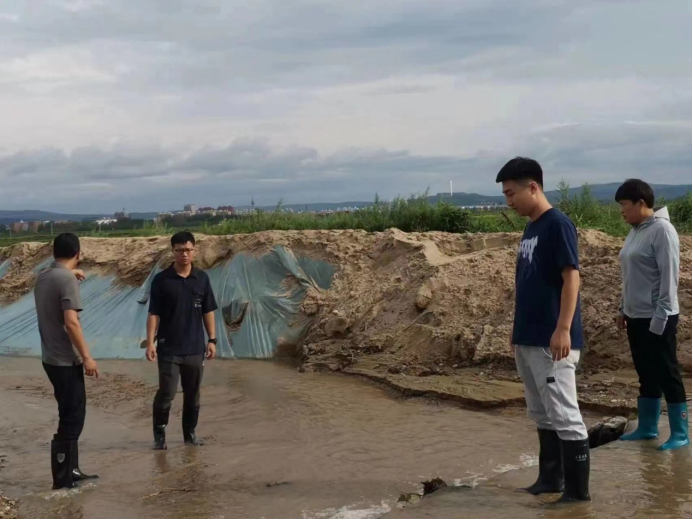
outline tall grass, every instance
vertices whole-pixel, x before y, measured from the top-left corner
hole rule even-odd
[[[599,201],[594,198],[589,185],[585,184],[579,193],[571,197],[569,193],[569,186],[566,182],[560,181],[558,189],[560,195],[557,207],[571,218],[578,228],[596,229],[614,236],[626,236],[631,228],[621,217],[619,205],[615,202],[609,202]],[[672,223],[681,234],[691,234],[691,193],[684,196],[670,201],[662,200],[657,201],[658,207],[667,205]]]
[[[429,203],[427,193],[404,198],[398,198],[389,203],[383,202],[376,196],[373,205],[347,213],[334,213],[322,215],[310,213],[292,213],[284,211],[280,204],[271,212],[259,211],[246,217],[225,220],[218,225],[204,225],[201,232],[211,234],[226,234],[249,233],[267,230],[347,229],[361,229],[371,232],[383,231],[394,227],[406,232],[442,231],[459,233],[471,230],[473,226],[473,218],[471,213],[461,208],[445,202]]]
[[[556,207],[572,219],[577,227],[595,229],[614,236],[625,236],[630,229],[629,225],[621,218],[619,206],[615,203],[599,201],[595,199],[589,186],[585,183],[579,193],[571,197],[569,192],[570,186],[565,181],[561,181],[558,186],[559,200]]]
[[[472,232],[499,232],[520,231],[524,228],[526,220],[517,216],[513,211],[470,211],[445,202],[430,203],[427,192],[407,198],[397,198],[390,202],[384,202],[376,195],[373,205],[347,213],[334,213],[323,215],[311,213],[294,213],[284,210],[281,200],[273,211],[258,211],[251,215],[228,219],[216,224],[204,222],[184,228],[172,227],[164,223],[144,222],[139,229],[118,229],[99,232],[98,228],[76,232],[81,236],[110,237],[124,237],[169,235],[183,229],[214,235],[240,234],[271,230],[361,229],[371,232],[383,231],[390,228],[397,228],[406,232],[442,231],[455,233]],[[562,182],[559,186],[560,196],[556,206],[573,220],[577,227],[596,229],[614,236],[625,236],[631,228],[622,220],[617,203],[597,201],[588,185],[584,185],[578,194],[570,196],[568,183]],[[667,202],[672,222],[682,234],[691,234],[691,194],[684,197]],[[44,233],[17,237],[0,237],[0,247],[22,241],[50,241],[53,237]]]
[[[680,233],[691,234],[692,220],[692,197],[690,192],[685,196],[674,200],[669,203],[668,207],[672,223],[676,226]]]
[[[468,232],[499,232],[520,231],[524,228],[526,220],[517,216],[513,211],[496,211],[474,212],[443,202],[430,203],[427,193],[397,199],[390,202],[382,202],[377,195],[372,205],[349,213],[335,213],[324,215],[308,213],[292,213],[284,211],[280,202],[274,211],[260,211],[246,217],[226,220],[216,225],[204,225],[200,231],[207,234],[229,234],[250,233],[269,230],[350,229],[361,229],[371,232],[383,231],[389,228],[397,228],[406,232],[440,231],[457,233]],[[599,230],[613,236],[625,236],[631,228],[622,219],[618,205],[614,202],[606,202],[595,199],[589,186],[584,184],[579,193],[571,196],[568,183],[561,182],[559,186],[560,195],[556,207],[570,217],[577,227]],[[681,233],[691,233],[691,195],[668,202],[672,222]]]

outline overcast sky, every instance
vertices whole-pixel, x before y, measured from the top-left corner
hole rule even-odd
[[[549,189],[563,177],[573,185],[638,176],[657,183],[691,183],[691,4],[689,0],[343,0],[1,0],[0,5],[0,209],[38,209],[81,213],[176,209],[187,203],[218,205],[270,204],[373,199],[423,191],[444,192],[452,179],[455,191],[498,193],[494,178],[500,167],[514,155],[532,156],[542,163]]]

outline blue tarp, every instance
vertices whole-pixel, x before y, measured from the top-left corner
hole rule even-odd
[[[261,257],[243,254],[236,255],[231,260],[208,271],[219,307],[216,315],[218,343],[218,353],[221,357],[266,358],[273,356],[278,344],[296,342],[310,324],[310,320],[300,314],[300,305],[310,286],[323,291],[330,287],[334,269],[330,264],[304,257],[296,258],[290,250],[277,246],[269,253]],[[81,317],[84,333],[95,358],[140,358],[145,353],[139,344],[146,338],[147,303],[152,278],[161,269],[155,265],[142,287],[125,286],[112,276],[91,275],[80,285],[84,308]],[[40,356],[40,344],[32,292],[10,305],[0,308],[0,354]]]
[[[0,262],[0,279],[2,279],[9,268],[11,264],[11,258],[10,260],[9,258],[5,260]]]

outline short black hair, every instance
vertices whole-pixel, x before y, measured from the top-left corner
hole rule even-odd
[[[74,259],[80,252],[81,248],[79,239],[74,233],[61,233],[55,237],[53,244],[53,255],[55,259]]]
[[[533,181],[543,188],[543,172],[541,167],[537,161],[530,158],[521,157],[517,157],[507,162],[499,172],[496,178],[496,183],[501,183],[507,181]]]
[[[649,209],[653,208],[655,203],[655,196],[652,187],[647,183],[638,179],[627,179],[617,190],[615,196],[615,202],[630,201],[634,204],[642,200]]]
[[[172,248],[178,245],[183,245],[189,242],[195,245],[195,239],[193,234],[187,231],[182,231],[173,235],[171,239],[171,244]]]

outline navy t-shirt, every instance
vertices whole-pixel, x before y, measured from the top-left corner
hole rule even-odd
[[[180,277],[172,265],[154,277],[151,285],[149,313],[160,318],[157,334],[157,350],[160,355],[182,356],[204,354],[206,346],[203,319],[204,314],[217,310],[217,305],[208,275],[194,266],[188,278]]]
[[[551,338],[556,328],[560,312],[560,303],[563,284],[562,274],[564,267],[571,266],[579,270],[577,230],[571,220],[558,210],[552,208],[526,226],[517,256],[515,313],[512,342],[516,345],[543,347],[549,348]],[[578,349],[583,348],[583,337],[579,296],[571,327],[571,348]]]

